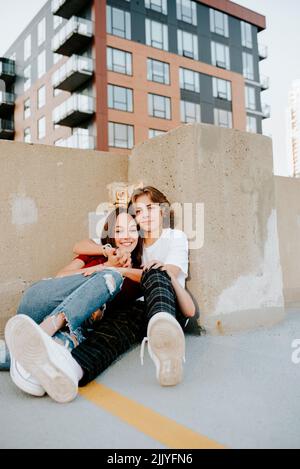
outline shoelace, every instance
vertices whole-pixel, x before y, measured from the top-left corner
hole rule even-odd
[[[144,337],[143,341],[142,341],[140,354],[141,364],[143,367],[144,363],[144,358],[145,348],[145,344],[149,342],[148,337]],[[187,357],[183,356],[183,362],[186,363],[186,358]]]

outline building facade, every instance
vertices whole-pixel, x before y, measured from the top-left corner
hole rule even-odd
[[[288,131],[288,136],[289,160],[288,164],[289,168],[289,175],[295,177],[300,177],[300,80],[295,80],[289,93],[289,100],[287,117]]]
[[[0,61],[0,138],[70,147],[120,151],[129,150],[136,144],[188,122],[201,122],[261,133],[263,119],[269,117],[269,109],[261,107],[261,94],[268,86],[268,80],[259,75],[259,62],[267,57],[267,49],[258,42],[258,33],[266,28],[265,17],[227,0],[49,0],[15,42]]]

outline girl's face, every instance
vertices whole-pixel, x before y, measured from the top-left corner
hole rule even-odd
[[[154,203],[148,194],[143,194],[136,199],[135,206],[136,221],[140,226],[142,230],[148,233],[154,232],[153,233],[157,232],[160,228],[162,223],[162,212],[160,208],[159,203]]]
[[[117,248],[121,248],[127,252],[131,253],[137,247],[139,235],[137,226],[136,222],[132,216],[126,213],[122,213],[117,216],[115,231],[115,242]]]

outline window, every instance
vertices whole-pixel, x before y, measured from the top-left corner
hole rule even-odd
[[[132,90],[127,88],[114,85],[108,85],[108,107],[112,109],[116,109],[122,111],[133,112],[133,94]]]
[[[170,98],[154,94],[148,94],[148,108],[149,116],[161,118],[166,119],[171,119],[171,102]]]
[[[47,87],[43,86],[39,88],[38,92],[38,96],[37,103],[38,109],[42,108],[46,103],[46,88]]]
[[[165,131],[153,129],[149,129],[149,135],[148,133],[149,138],[153,138],[163,134],[167,132]]]
[[[242,44],[244,47],[251,48],[253,47],[252,34],[252,28],[251,24],[245,22],[241,22],[241,28]]]
[[[148,59],[147,62],[147,79],[150,81],[156,82],[168,85],[170,84],[170,68],[169,64],[156,60],[152,59]]]
[[[121,50],[108,47],[107,50],[107,65],[108,69],[114,72],[123,74],[132,75],[132,54]]]
[[[245,86],[245,98],[246,108],[249,110],[256,110],[256,91],[254,87]]]
[[[46,72],[46,52],[44,51],[38,55],[38,78],[41,78]]]
[[[200,104],[198,103],[191,102],[185,101],[181,101],[181,121],[185,123],[199,122],[200,124],[201,120],[201,111]]]
[[[63,21],[62,17],[54,15],[53,18],[53,29],[55,30],[61,25]]]
[[[214,42],[211,43],[212,60],[212,64],[220,68],[226,69],[230,70],[230,64],[229,47],[220,43]]]
[[[116,8],[107,5],[107,32],[110,34],[121,37],[127,39],[131,39],[131,20],[130,13],[126,11]]]
[[[28,128],[25,128],[24,131],[24,142],[27,143],[31,143],[31,130],[28,126]]]
[[[220,109],[216,109],[215,107],[214,112],[214,124],[218,126],[228,128],[232,128],[232,113],[233,112]]]
[[[45,42],[46,38],[46,20],[44,17],[43,19],[38,25],[38,46],[39,46]]]
[[[213,94],[214,98],[223,99],[228,101],[232,101],[231,88],[231,83],[232,82],[214,77],[213,78]]]
[[[31,103],[30,98],[29,98],[24,101],[24,119],[26,119],[30,117],[31,115]]]
[[[200,74],[191,70],[183,68],[180,68],[179,72],[180,74],[180,88],[183,89],[196,92],[199,93],[200,91]]]
[[[180,30],[177,31],[178,39],[178,54],[196,60],[198,60],[198,39],[197,35],[192,34],[188,32]]]
[[[151,20],[147,18],[146,21],[146,44],[150,46],[168,51],[168,29],[167,25],[162,23]]]
[[[228,19],[228,15],[225,14],[219,11],[212,9],[210,9],[210,31],[216,34],[217,34],[221,35],[225,37],[229,37]]]
[[[31,55],[31,35],[28,35],[24,42],[24,59],[25,61],[29,59]]]
[[[197,16],[196,5],[195,1],[187,0],[177,0],[176,2],[177,14],[177,19],[194,25],[197,26]]]
[[[256,133],[257,133],[257,121],[256,117],[252,116],[247,116],[247,132]]]
[[[45,138],[46,134],[46,121],[45,117],[42,117],[42,118],[38,120],[38,139],[40,140],[44,138]]]
[[[31,64],[24,69],[24,92],[28,90],[31,86]]]
[[[254,65],[253,58],[252,54],[244,52],[243,53],[243,73],[244,77],[250,80],[254,80]]]
[[[151,9],[164,14],[167,15],[167,0],[145,0],[145,7],[149,9]]]
[[[133,148],[134,143],[133,132],[133,126],[128,125],[109,122],[109,147],[127,148],[129,149]]]

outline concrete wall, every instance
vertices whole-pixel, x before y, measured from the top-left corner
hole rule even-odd
[[[128,167],[128,160],[125,156],[91,151],[73,150],[42,145],[32,145],[0,141],[0,211],[1,217],[0,300],[0,337],[3,332],[3,327],[7,318],[14,314],[21,294],[28,285],[42,278],[53,276],[60,268],[72,259],[72,248],[75,242],[88,236],[88,213],[96,210],[98,204],[108,200],[108,191],[106,186],[113,181],[127,181]]]
[[[295,305],[300,306],[300,179],[285,177],[275,177],[275,183],[276,201],[278,217],[278,229],[280,244],[280,252],[283,277],[285,303],[290,306]]]
[[[135,148],[130,159],[129,172],[129,182],[138,182],[143,174],[143,183],[157,186],[168,195],[171,203],[180,202],[204,203],[204,246],[200,249],[190,251],[190,279],[188,283],[191,292],[195,295],[202,313],[202,323],[211,333],[226,332],[275,323],[284,317],[284,303],[282,289],[282,275],[280,263],[278,243],[271,140],[264,137],[234,130],[222,129],[214,126],[197,124],[184,126],[140,145]]]
[[[0,337],[7,318],[14,314],[22,292],[34,281],[52,276],[66,263],[72,259],[72,246],[77,240],[88,236],[88,213],[96,210],[99,204],[108,200],[107,185],[117,182],[152,184],[167,194],[171,202],[204,204],[204,221],[200,220],[198,234],[204,232],[204,243],[202,249],[191,249],[188,287],[200,306],[202,323],[211,333],[223,333],[275,323],[284,317],[284,305],[282,275],[283,270],[284,294],[287,302],[300,300],[300,274],[299,269],[300,249],[300,180],[273,177],[271,141],[265,137],[203,124],[183,126],[137,146],[129,159],[124,155],[0,141],[0,165],[1,183],[0,187],[1,243],[0,278]],[[277,211],[282,269],[280,262],[277,229]],[[177,227],[181,226],[177,215]],[[191,238],[191,248],[195,244]]]

